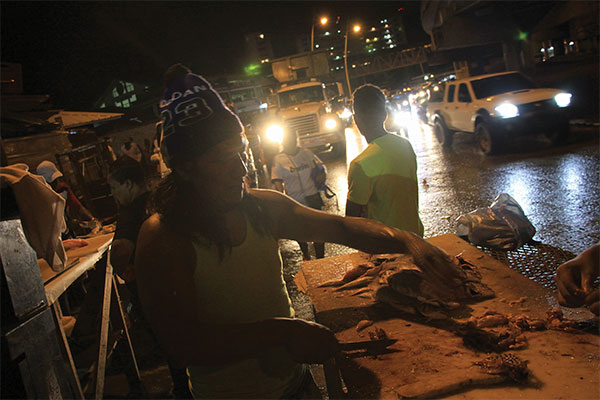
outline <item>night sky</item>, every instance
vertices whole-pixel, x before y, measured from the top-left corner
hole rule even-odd
[[[378,17],[390,16],[402,7],[409,40],[422,40],[426,36],[420,25],[418,1],[360,2],[111,2],[19,2],[1,1],[1,25],[2,61],[22,64],[25,94],[50,94],[54,107],[76,110],[87,110],[114,78],[152,84],[158,83],[165,68],[176,62],[182,62],[203,75],[212,76],[224,73],[240,73],[247,60],[244,59],[244,34],[254,32],[276,35],[279,39],[274,44],[275,56],[285,56],[295,52],[294,34],[310,35],[311,18],[325,14],[332,18],[337,15],[359,22],[367,16]]]

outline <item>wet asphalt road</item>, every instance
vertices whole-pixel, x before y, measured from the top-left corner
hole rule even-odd
[[[451,149],[443,149],[437,142],[430,127],[413,120],[408,127],[408,137],[417,155],[418,169],[420,214],[425,228],[425,238],[448,233],[456,233],[456,219],[463,214],[489,205],[499,193],[508,193],[519,203],[536,230],[534,239],[573,253],[578,253],[600,240],[600,155],[598,127],[571,126],[571,136],[565,145],[554,146],[542,135],[514,140],[503,155],[487,157],[477,151],[472,134],[456,133]],[[344,215],[347,189],[347,164],[367,145],[354,127],[346,128],[347,158],[333,159],[327,154],[320,155],[328,169],[327,183],[337,194],[338,211],[335,198],[326,200],[325,211]],[[296,242],[282,240],[281,244],[285,277],[296,309],[300,317],[311,318],[311,311],[304,296],[298,293],[293,282],[293,275],[298,272],[301,254]],[[326,257],[350,253],[355,250],[333,244],[326,244]]]

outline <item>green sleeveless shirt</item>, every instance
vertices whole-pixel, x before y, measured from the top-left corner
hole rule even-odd
[[[282,261],[276,239],[270,235],[262,235],[256,232],[246,217],[246,237],[243,243],[225,252],[224,258],[220,261],[217,246],[209,245],[203,237],[197,237],[192,240],[197,257],[194,279],[196,290],[196,304],[199,320],[208,324],[223,324],[246,323],[277,317],[293,317],[294,313],[283,276]],[[223,366],[188,366],[191,389],[195,398],[280,398],[295,392],[302,382],[304,367],[294,362],[283,347],[274,346],[265,350],[258,358],[247,359]]]

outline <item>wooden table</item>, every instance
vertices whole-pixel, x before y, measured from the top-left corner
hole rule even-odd
[[[110,259],[110,247],[114,234],[100,234],[85,239],[89,245],[67,251],[67,267],[61,272],[52,271],[47,263],[38,260],[48,303],[53,309],[63,348],[63,352],[71,372],[72,387],[79,398],[84,398],[84,389],[80,383],[66,334],[61,323],[62,313],[58,299],[80,276],[94,267],[99,260],[105,255],[107,256],[106,267],[104,278],[104,291],[102,295],[101,325],[98,342],[98,355],[94,367],[94,376],[92,382],[95,386],[94,390],[95,398],[99,399],[103,398],[106,364],[108,352],[108,340],[110,317],[111,297],[118,309],[119,317],[111,322],[123,329],[129,349],[135,379],[141,386],[141,378],[124,315]]]
[[[318,288],[321,283],[340,278],[361,259],[359,253],[305,262],[296,279],[300,288],[304,287],[314,306],[317,320],[332,329],[341,342],[369,340],[368,332],[382,328],[390,338],[399,340],[389,348],[398,352],[371,357],[360,357],[344,361],[340,367],[343,379],[348,389],[348,398],[432,398],[449,395],[456,398],[600,398],[600,338],[590,333],[576,334],[553,330],[526,332],[528,347],[510,352],[529,362],[530,378],[526,385],[507,382],[497,375],[491,375],[473,363],[488,357],[486,353],[478,353],[464,346],[462,339],[442,324],[436,324],[417,317],[399,317],[388,308],[376,305],[373,300],[334,291],[334,288]],[[469,312],[456,318],[462,323],[472,315],[479,316],[489,309],[506,314],[524,314],[531,317],[544,318],[549,307],[558,305],[554,294],[544,287],[526,278],[452,234],[427,239],[452,255],[463,253],[464,258],[479,267],[484,282],[494,289],[497,297],[467,306]],[[566,318],[587,319],[593,316],[588,310],[564,310]],[[360,320],[374,320],[374,325],[360,332],[355,329]]]

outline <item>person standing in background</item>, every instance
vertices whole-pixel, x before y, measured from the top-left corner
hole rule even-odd
[[[385,131],[384,124],[387,117],[385,96],[377,86],[368,84],[360,87],[353,93],[353,110],[355,122],[360,132],[370,145],[350,163],[348,175],[348,193],[346,209],[346,216],[362,216],[379,221],[389,226],[412,232],[422,237],[424,230],[419,214],[417,167],[416,157],[410,142],[406,139]]]
[[[282,151],[274,157],[271,173],[271,180],[276,190],[286,194],[298,202],[304,205],[321,211],[324,205],[321,195],[314,182],[311,176],[311,172],[315,167],[321,166],[325,172],[325,167],[322,162],[312,151],[298,146],[298,138],[296,132],[286,132],[283,139],[282,146]],[[324,258],[324,243],[314,242],[314,247],[316,258]],[[307,242],[298,242],[302,252],[304,260],[310,260],[310,255]]]

